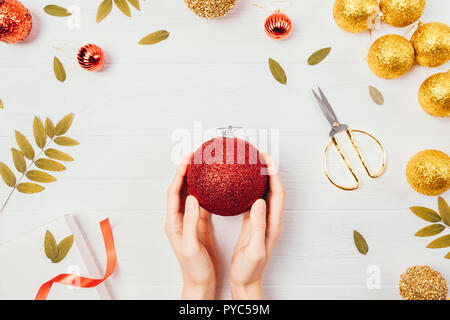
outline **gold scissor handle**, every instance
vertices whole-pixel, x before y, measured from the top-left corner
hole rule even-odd
[[[352,166],[339,142],[335,136],[333,136],[327,146],[324,152],[323,161],[323,168],[326,176],[329,181],[335,186],[343,190],[349,191],[358,189],[360,185],[360,182]],[[386,153],[383,146],[381,144],[375,137],[368,133],[364,131],[360,130],[356,130],[346,129],[345,131],[351,142],[353,147],[355,150],[368,175],[372,178],[376,178],[382,175],[385,170],[387,160]],[[327,166],[327,158],[329,150],[332,145],[334,145],[347,167],[351,174],[355,182],[354,186],[344,186],[339,184],[334,181],[329,173]],[[361,133],[366,135],[376,142],[380,148],[382,152],[382,162],[379,169],[376,173],[372,173],[369,168],[367,163],[361,151],[360,150],[355,138],[353,132]]]

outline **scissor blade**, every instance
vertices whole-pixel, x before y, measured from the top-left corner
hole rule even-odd
[[[337,117],[335,113],[334,112],[333,107],[332,109],[331,105],[327,99],[325,95],[319,86],[318,85],[319,94],[320,92],[321,99],[325,105],[326,105],[328,110],[333,117],[334,117],[335,121],[337,121]]]
[[[312,90],[313,94],[318,102],[321,109],[323,113],[332,127],[337,122],[337,118],[334,113],[330,106],[325,103],[317,94],[314,90]]]

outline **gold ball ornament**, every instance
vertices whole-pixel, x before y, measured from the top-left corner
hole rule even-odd
[[[408,72],[414,64],[414,50],[410,42],[404,37],[397,35],[385,35],[376,40],[369,49],[368,58],[368,64],[373,73],[379,77],[386,79],[398,78]]]
[[[432,67],[436,67],[444,64],[450,60],[450,27],[444,23],[436,22],[430,22],[432,23],[420,24],[417,29],[411,37],[411,42],[415,50],[417,63],[423,66]]]
[[[450,117],[450,71],[443,73],[438,73],[433,75],[429,77],[424,81],[420,87],[418,95],[419,102],[424,111],[433,116],[440,117]]]
[[[446,154],[438,150],[423,150],[412,157],[409,161],[406,167],[406,178],[411,187],[418,192],[426,195],[435,196],[443,193],[450,188],[450,157]]]
[[[190,10],[199,16],[203,18],[210,19],[219,18],[217,17],[225,16],[234,6],[237,0],[185,0],[185,3]]]
[[[426,2],[425,0],[380,0],[379,6],[383,14],[384,20],[387,23],[395,27],[404,27],[411,24],[416,21],[421,17],[423,13],[425,8]]]
[[[399,289],[401,297],[406,300],[444,300],[447,298],[448,290],[446,279],[437,271],[427,266],[414,266],[409,268],[400,276]]]
[[[336,0],[334,4],[333,13],[334,19],[336,23],[339,27],[345,31],[354,33],[358,33],[369,29],[370,20],[377,14],[379,10],[377,0]]]

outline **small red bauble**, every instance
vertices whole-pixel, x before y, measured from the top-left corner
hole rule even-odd
[[[187,172],[187,183],[190,193],[196,197],[202,207],[212,213],[223,216],[232,216],[240,214],[250,209],[253,203],[264,195],[267,182],[267,167],[262,156],[256,148],[246,141],[238,138],[221,137],[212,139],[203,144],[192,156]]]
[[[283,39],[288,36],[292,29],[292,24],[290,18],[285,14],[278,11],[272,14],[266,19],[265,24],[265,30],[268,36],[273,39]]]
[[[23,4],[16,0],[0,0],[0,40],[7,43],[15,43],[23,41],[30,34],[32,27],[32,18],[27,8]]]
[[[82,47],[79,51],[77,57],[78,62],[81,67],[89,71],[96,71],[102,68],[105,62],[105,54],[101,48],[94,44],[89,44]]]

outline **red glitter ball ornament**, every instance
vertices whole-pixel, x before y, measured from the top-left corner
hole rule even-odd
[[[23,41],[30,34],[32,27],[32,18],[27,8],[23,4],[16,0],[0,0],[0,40],[7,43],[17,43]]]
[[[96,71],[102,68],[105,62],[105,55],[102,49],[98,46],[94,44],[88,44],[80,48],[77,56],[77,60],[81,67],[89,71]]]
[[[268,36],[273,39],[283,39],[288,36],[292,29],[292,23],[290,19],[286,14],[277,11],[272,14],[266,19],[265,24],[265,30]]]
[[[187,183],[190,193],[196,197],[202,207],[212,213],[223,216],[232,216],[240,214],[250,209],[253,203],[264,194],[267,182],[267,167],[262,156],[256,148],[246,141],[238,138],[221,137],[212,139],[204,143],[192,156],[187,172]]]

